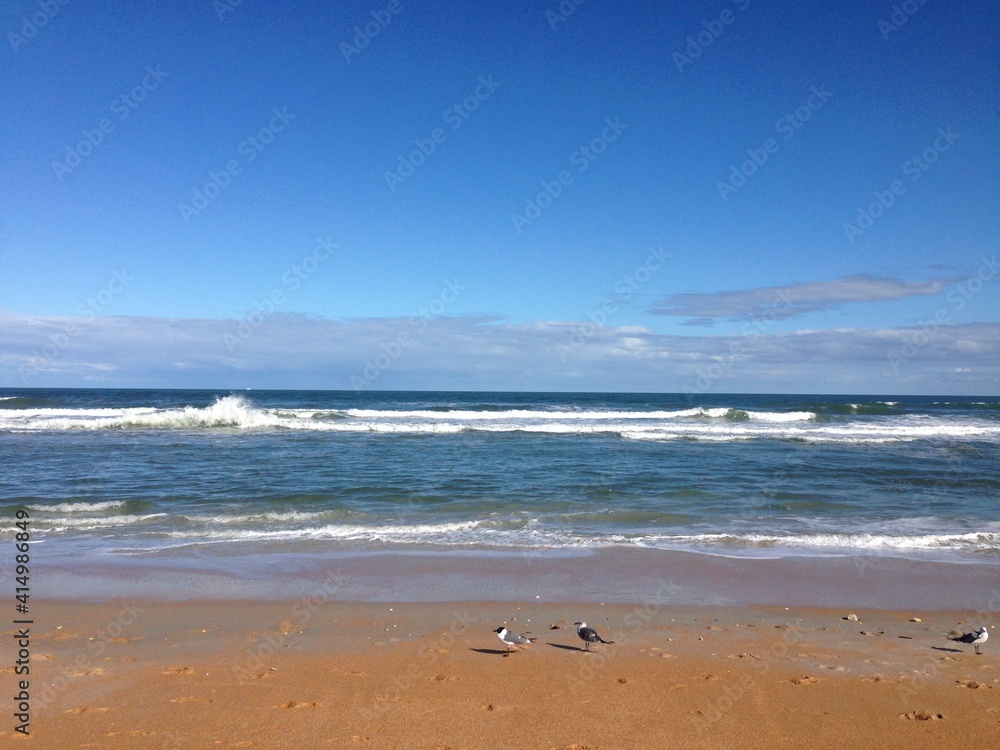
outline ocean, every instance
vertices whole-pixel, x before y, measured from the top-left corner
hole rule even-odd
[[[194,560],[238,567],[244,561],[281,565],[283,560],[348,558],[382,553],[424,555],[575,555],[608,548],[677,550],[726,557],[883,555],[908,559],[1000,565],[1000,399],[971,397],[371,392],[0,388],[0,508],[7,521],[0,536],[13,539],[16,509],[30,513],[34,560],[70,568],[79,563],[144,561],[183,566]]]

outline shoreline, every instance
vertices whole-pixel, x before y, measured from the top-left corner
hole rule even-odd
[[[848,745],[911,748],[989,746],[1000,730],[1000,668],[995,641],[987,642],[982,656],[946,638],[948,629],[969,629],[982,613],[963,611],[696,606],[665,603],[620,604],[472,601],[424,603],[386,602],[359,603],[317,598],[279,601],[189,601],[113,600],[101,603],[32,599],[31,740],[39,747],[180,748],[197,747],[535,748],[788,747]],[[502,624],[539,638],[508,657],[492,630]],[[581,617],[615,645],[596,645],[586,654],[572,624]],[[987,624],[998,641],[999,610]],[[12,740],[12,727],[2,726],[0,736]]]
[[[999,565],[988,563],[935,561],[885,556],[740,558],[681,551],[606,549],[569,555],[561,553],[375,553],[359,555],[273,554],[126,559],[95,563],[93,558],[49,562],[36,553],[32,594],[43,598],[91,601],[133,597],[165,600],[292,600],[320,591],[330,599],[359,602],[524,601],[634,604],[662,600],[676,605],[848,607],[876,609],[918,608],[931,611],[1000,609]]]

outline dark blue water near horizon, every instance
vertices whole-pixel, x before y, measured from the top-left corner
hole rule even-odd
[[[0,389],[0,513],[11,519],[17,506],[30,509],[37,542],[47,544],[49,559],[155,560],[297,553],[336,555],[393,552],[478,554],[514,550],[579,551],[615,547],[689,550],[725,556],[874,555],[1000,563],[1000,397],[669,394],[167,390],[153,389]]]

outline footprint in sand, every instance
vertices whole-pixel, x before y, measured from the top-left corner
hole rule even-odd
[[[350,676],[359,677],[364,675],[364,672],[359,670],[353,670],[344,673],[345,675]]]
[[[426,678],[424,678],[428,681],[434,681],[438,682],[445,681],[454,681],[458,679],[457,677],[453,676],[438,675],[434,675]]]
[[[989,689],[993,687],[976,681],[967,679],[965,680],[957,680],[956,685],[967,688],[972,689],[976,689],[985,688]]]
[[[80,714],[89,713],[101,713],[109,711],[109,709],[105,707],[100,707],[81,706],[71,709],[65,710],[64,713]]]
[[[919,710],[901,714],[900,717],[909,720],[925,721],[930,720],[939,720],[944,719],[943,714],[937,713],[933,713],[923,710]]]
[[[714,674],[705,674],[699,678],[708,681],[717,681],[721,679],[720,677]]]
[[[96,668],[92,669],[75,671],[70,673],[72,677],[93,676],[103,676],[108,674],[107,670],[100,668]]]
[[[551,748],[550,750],[590,750],[589,746],[580,745],[575,743],[573,744],[556,747]]]
[[[212,703],[212,700],[199,697],[195,696],[185,696],[176,698],[170,700],[170,702],[175,703],[200,702],[201,703]]]
[[[189,667],[172,667],[161,673],[165,674],[174,674],[189,675],[194,674],[194,670]]]
[[[316,702],[290,701],[279,705],[275,708],[287,709],[306,708],[316,708],[319,704]]]
[[[791,684],[797,685],[808,684],[813,684],[820,681],[818,678],[813,677],[806,675],[801,676],[803,677],[794,678],[787,681]]]

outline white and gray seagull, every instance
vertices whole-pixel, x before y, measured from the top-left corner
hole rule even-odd
[[[976,654],[981,656],[980,645],[988,641],[988,632],[986,627],[982,626],[979,631],[975,631],[963,634],[959,634],[956,632],[949,633],[948,637],[953,641],[974,645]]]
[[[585,646],[584,651],[589,651],[589,647],[590,643],[601,643],[611,645],[615,642],[604,640],[594,629],[587,626],[585,620],[574,623],[577,627],[578,636],[585,641]]]
[[[511,646],[527,645],[535,641],[537,638],[531,638],[526,636],[509,630],[505,627],[501,626],[494,631],[499,639],[507,646],[507,651],[504,656],[509,654]]]

